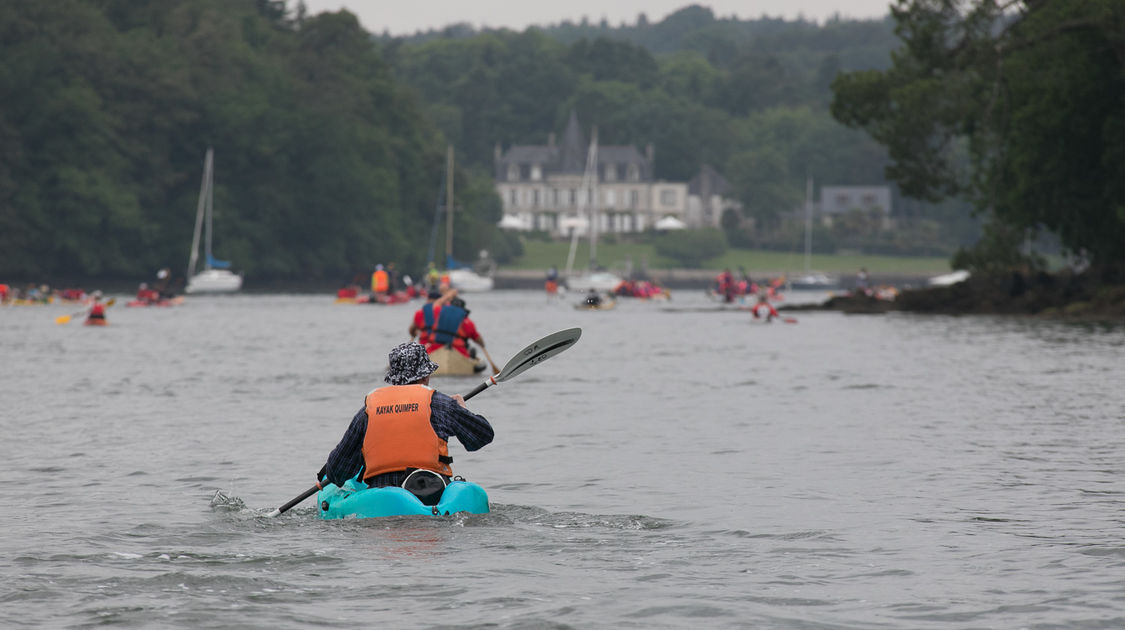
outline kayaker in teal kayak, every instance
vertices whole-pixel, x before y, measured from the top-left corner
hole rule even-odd
[[[389,354],[389,366],[384,379],[390,386],[374,390],[366,396],[364,405],[356,414],[342,439],[329,456],[325,466],[318,475],[318,482],[324,478],[340,487],[357,476],[370,487],[402,486],[414,494],[426,505],[436,505],[453,475],[447,440],[454,435],[468,451],[476,451],[493,441],[494,431],[487,419],[468,410],[461,394],[449,396],[428,387],[430,376],[438,368],[421,344],[411,341],[396,346]]]

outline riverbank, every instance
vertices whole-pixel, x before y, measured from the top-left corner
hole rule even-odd
[[[878,314],[894,311],[954,315],[978,314],[1018,315],[1093,320],[1102,319],[1125,320],[1125,278],[1117,271],[1091,271],[1081,274],[1066,272],[1056,274],[1038,273],[1034,274],[978,275],[951,286],[903,289],[894,300],[884,300],[853,292],[833,297],[821,304],[789,307],[785,310],[833,310],[851,314]]]
[[[646,274],[646,278],[662,287],[672,290],[705,290],[714,286],[716,278],[722,269],[649,269]],[[499,290],[510,289],[542,289],[545,281],[545,274],[543,270],[500,269],[494,275],[495,288]],[[935,274],[903,273],[875,273],[869,275],[869,282],[874,286],[892,286],[902,288],[924,286],[928,278]],[[752,272],[752,277],[757,281],[789,275],[782,271],[761,270]],[[854,289],[856,280],[854,274],[840,276],[839,288],[845,290]]]

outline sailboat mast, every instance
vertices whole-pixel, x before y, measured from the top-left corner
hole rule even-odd
[[[213,213],[213,151],[209,148],[207,156],[207,164],[206,168],[207,180],[206,211],[205,246],[205,254],[204,269],[211,269],[212,253],[212,235]]]
[[[597,127],[592,128],[590,155],[588,160],[592,165],[592,171],[590,181],[590,214],[591,226],[590,259],[589,267],[591,271],[596,270],[597,258],[598,212],[598,180],[599,176],[598,165],[598,140]]]
[[[811,245],[812,223],[812,180],[811,175],[808,175],[806,185],[806,196],[805,203],[806,209],[805,242],[805,270],[806,274],[810,272],[811,266]]]
[[[454,188],[453,177],[454,152],[453,145],[447,146],[446,173],[446,210],[447,216],[446,239],[446,266],[449,267],[453,254],[453,225],[454,221],[453,212]]]
[[[204,214],[206,210],[206,199],[208,195],[208,184],[212,161],[212,149],[209,147],[205,157],[204,170],[201,179],[201,185],[199,197],[197,205],[197,212],[189,261],[185,278],[191,278],[195,273],[195,268],[198,261],[198,251],[200,240]]]

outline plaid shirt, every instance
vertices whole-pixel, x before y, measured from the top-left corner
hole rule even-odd
[[[448,441],[451,436],[456,436],[467,451],[475,451],[490,443],[494,437],[493,428],[484,417],[473,413],[457,404],[452,398],[435,390],[431,398],[430,417],[431,426],[439,438]],[[326,475],[330,482],[341,485],[361,472],[365,465],[362,449],[368,422],[366,407],[362,407],[354,417],[344,436],[331,453],[321,474]],[[373,486],[400,485],[405,477],[404,472],[392,472],[376,476],[368,482]]]

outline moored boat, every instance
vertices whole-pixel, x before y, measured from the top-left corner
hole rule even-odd
[[[212,254],[213,194],[213,150],[208,148],[206,155],[191,252],[186,275],[188,279],[184,290],[186,294],[211,293],[229,293],[238,292],[242,287],[243,277],[229,270],[230,262],[215,259]],[[204,247],[203,268],[197,272],[201,231],[205,231],[204,238]]]
[[[163,298],[156,300],[148,300],[134,299],[126,303],[126,306],[135,308],[140,307],[166,307],[184,304],[184,296],[176,296],[172,298]]]
[[[400,487],[369,488],[361,482],[349,479],[342,488],[331,483],[317,493],[318,512],[321,519],[366,518],[412,515],[449,515],[461,512],[476,514],[489,513],[488,495],[481,486],[475,483],[459,480],[451,481],[444,490],[438,503],[432,506],[426,505],[412,493]]]
[[[483,360],[467,357],[449,346],[442,346],[429,353],[430,359],[440,367],[432,375],[437,376],[470,376],[484,371],[487,366]]]

